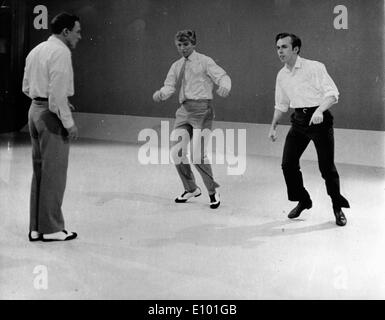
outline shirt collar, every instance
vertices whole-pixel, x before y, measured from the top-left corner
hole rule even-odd
[[[294,67],[295,68],[301,68],[303,63],[303,60],[298,54],[297,58],[296,63]]]
[[[186,60],[191,61],[192,61],[196,60],[197,56],[197,52],[194,50]],[[184,61],[185,58],[183,56],[182,60]]]
[[[48,39],[47,41],[55,43],[61,46],[66,48],[66,49],[70,50],[66,44],[64,42],[54,35],[51,35]]]
[[[298,54],[296,61],[296,62],[293,69],[297,69],[302,67],[303,61],[305,59],[301,58]],[[285,65],[284,69],[285,71],[290,73],[291,72],[289,68]]]

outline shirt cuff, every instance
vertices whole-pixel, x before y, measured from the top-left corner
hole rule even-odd
[[[325,98],[330,97],[335,97],[336,101],[336,103],[338,102],[339,98],[339,94],[338,92],[330,91],[331,92],[327,92],[324,96]]]
[[[170,88],[166,87],[162,87],[159,91],[160,91],[161,95],[160,94],[162,102],[163,101],[166,100],[172,96],[175,91],[175,88],[174,90]]]
[[[68,117],[65,119],[61,119],[63,126],[67,129],[71,128],[74,124],[74,121],[71,115],[70,117]]]
[[[231,80],[229,76],[227,75],[226,75],[222,77],[220,81],[219,86],[224,88],[228,90],[229,91],[231,91]]]
[[[280,105],[275,105],[275,106],[274,108],[280,111],[285,113],[286,112],[288,111],[289,107],[290,106]]]

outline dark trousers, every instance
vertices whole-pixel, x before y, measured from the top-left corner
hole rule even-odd
[[[349,207],[349,203],[340,193],[340,185],[339,176],[334,161],[334,141],[333,118],[329,110],[324,112],[324,119],[323,123],[309,126],[311,117],[316,108],[308,108],[304,113],[302,109],[298,109],[291,115],[292,125],[287,135],[284,147],[282,163],[283,174],[286,182],[288,197],[289,201],[305,201],[310,200],[310,196],[304,186],[302,174],[300,168],[300,158],[310,142],[313,141],[317,154],[319,167],[322,177],[325,181],[327,192],[331,199],[334,208]]]
[[[33,174],[31,187],[30,204],[30,230],[42,233],[52,233],[64,230],[64,220],[61,208],[65,190],[67,173],[69,150],[69,141],[67,138],[68,133],[56,115],[48,110],[48,102],[43,102],[33,101],[29,111],[29,122],[28,122],[32,145]]]

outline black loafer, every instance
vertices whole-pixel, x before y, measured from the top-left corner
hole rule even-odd
[[[302,211],[306,209],[310,209],[312,206],[312,201],[310,200],[306,201],[300,201],[297,206],[293,209],[292,209],[288,215],[288,218],[293,219],[299,217]]]
[[[28,234],[28,238],[30,242],[42,241],[41,240],[43,239],[42,234],[39,233],[38,237],[36,238],[32,238],[31,234],[31,230]]]
[[[218,193],[216,193],[214,194],[209,196],[210,198],[210,208],[213,209],[217,209],[220,205],[220,197]]]
[[[333,209],[336,220],[336,224],[339,226],[345,226],[347,222],[347,220],[341,208],[335,208]]]

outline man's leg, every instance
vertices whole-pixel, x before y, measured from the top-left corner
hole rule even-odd
[[[320,171],[322,176],[325,181],[326,188],[328,194],[331,198],[338,225],[346,225],[346,219],[343,214],[341,210],[342,207],[346,208],[350,207],[348,202],[340,193],[340,184],[339,175],[336,168],[334,161],[334,131],[332,127],[330,127],[319,131],[314,135],[313,140],[317,153]]]
[[[184,187],[185,191],[190,192],[194,192],[197,188],[194,175],[191,168],[187,155],[188,151],[188,145],[192,135],[192,129],[191,125],[185,124],[174,129],[172,133],[172,137],[173,143],[171,149],[171,156],[175,164],[177,171],[182,182]],[[181,138],[181,141],[174,141],[176,138],[177,137]]]
[[[289,212],[288,217],[291,219],[299,217],[302,211],[306,209],[310,209],[312,206],[312,202],[308,193],[304,187],[303,182],[302,174],[300,170],[300,158],[310,141],[310,139],[303,133],[297,130],[292,127],[289,132],[286,138],[283,155],[282,166],[287,188],[289,201],[299,201],[296,207]]]
[[[192,155],[193,163],[200,174],[205,185],[208,191],[209,195],[214,195],[219,185],[214,179],[211,165],[207,156],[207,148],[211,133],[211,130],[207,129],[201,130],[193,130],[193,134],[191,146],[191,151]]]
[[[57,116],[48,111],[42,114],[39,123],[39,140],[41,155],[41,177],[39,199],[39,232],[46,234],[55,233],[64,230],[64,220],[61,207],[62,205],[66,184],[69,150],[69,141],[66,137],[67,133]]]
[[[300,170],[300,158],[311,140],[306,135],[301,133],[297,130],[291,127],[287,135],[284,147],[283,153],[282,164],[282,168],[287,188],[288,198],[291,201],[306,201],[310,200],[310,196],[304,187],[302,174]]]
[[[32,148],[32,162],[33,172],[31,185],[30,198],[30,221],[29,225],[30,231],[38,231],[38,218],[39,198],[39,194],[41,178],[41,160],[40,147],[38,137],[38,133],[33,121],[33,115],[32,117],[33,110],[30,109],[29,114],[29,118],[28,123],[31,140]]]

